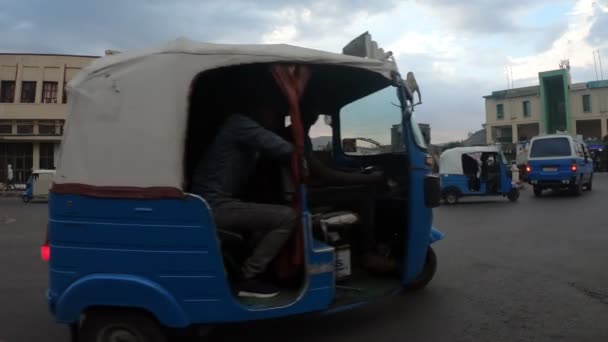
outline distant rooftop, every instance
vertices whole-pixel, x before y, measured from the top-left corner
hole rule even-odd
[[[484,98],[489,99],[489,98],[494,99],[504,99],[520,97],[531,96],[535,96],[540,95],[540,86],[536,86],[524,87],[520,88],[516,88],[505,90],[495,91],[490,95],[484,96]]]
[[[50,56],[71,57],[76,57],[95,58],[99,58],[100,56],[85,55],[69,54],[62,54],[42,53],[0,53],[0,55],[5,55],[26,56]]]
[[[536,86],[523,87],[497,91],[493,91],[491,95],[482,96],[487,99],[505,99],[521,97],[534,96],[540,96],[540,86],[536,85]],[[599,81],[593,81],[578,83],[574,83],[570,85],[570,90],[579,90],[601,88],[608,88],[608,80],[601,80]]]

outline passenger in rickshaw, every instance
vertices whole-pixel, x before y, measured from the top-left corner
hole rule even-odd
[[[358,236],[359,245],[363,256],[362,261],[364,268],[370,271],[378,273],[389,273],[396,269],[395,260],[376,252],[377,244],[374,234],[375,220],[375,210],[378,193],[387,182],[383,172],[378,171],[368,174],[353,172],[346,172],[337,170],[328,166],[315,155],[310,135],[310,129],[318,120],[320,111],[311,103],[312,99],[308,99],[309,102],[303,104],[301,114],[305,137],[305,156],[310,174],[307,200],[310,207],[321,207],[328,206],[342,210],[351,210],[359,214],[361,227]],[[289,141],[291,137],[291,127],[287,126],[281,135]]]
[[[477,160],[471,156],[467,154],[463,154],[461,158],[462,158],[463,170],[464,175],[467,177],[469,190],[476,192],[480,190],[479,165]],[[483,171],[482,173],[482,179],[483,177]]]
[[[238,95],[242,101],[244,114],[232,114],[226,119],[209,147],[195,168],[192,178],[192,192],[204,198],[212,209],[217,229],[259,236],[258,242],[251,255],[243,263],[240,276],[235,285],[238,295],[244,297],[269,298],[277,295],[279,291],[275,286],[262,280],[260,276],[266,269],[270,262],[275,258],[294,230],[298,216],[292,207],[284,205],[248,202],[242,200],[243,190],[256,165],[259,155],[264,155],[278,161],[287,163],[292,156],[293,145],[275,133],[283,125],[283,114],[287,106],[278,89],[266,81],[267,86],[252,83],[245,91]]]
[[[497,157],[493,154],[488,156],[484,164],[486,168],[487,176],[486,185],[487,183],[487,188],[488,192],[492,193],[496,193],[499,189],[500,174],[500,170],[497,160],[496,162]]]

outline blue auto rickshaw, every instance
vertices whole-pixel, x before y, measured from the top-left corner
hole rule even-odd
[[[432,161],[413,114],[416,83],[412,73],[403,81],[391,54],[380,50],[367,32],[349,44],[342,55],[286,45],[226,45],[199,43],[182,39],[151,49],[117,54],[96,60],[68,83],[69,109],[61,155],[50,197],[48,235],[41,251],[43,260],[48,260],[50,279],[46,299],[56,322],[70,325],[73,339],[86,342],[135,341],[165,341],[167,332],[226,323],[276,318],[312,312],[335,312],[359,306],[376,298],[425,287],[433,277],[438,262],[430,245],[444,236],[432,226],[432,209],[440,203],[439,178],[430,174]],[[189,192],[188,182],[194,156],[207,145],[221,122],[222,108],[232,88],[253,66],[267,66],[288,100],[294,142],[297,147],[289,175],[293,186],[284,188],[289,202],[301,213],[301,222],[281,261],[275,269],[285,282],[285,291],[271,300],[247,301],[237,297],[231,289],[231,269],[245,247],[243,235],[218,231],[206,200]],[[297,175],[304,137],[299,106],[312,98],[331,124],[332,138],[331,162],[343,169],[359,172],[382,169],[389,180],[388,189],[379,200],[375,227],[378,238],[398,263],[397,273],[380,276],[358,271],[353,249],[334,236],[357,219],[353,213],[309,206],[307,194],[311,187]],[[352,138],[358,122],[366,118],[381,124],[388,139],[374,137],[383,147],[367,148],[363,154],[344,152],[341,141]],[[297,70],[307,69],[311,78],[303,80]],[[292,278],[285,270],[297,273]]]
[[[440,166],[439,170],[441,182],[441,194],[446,204],[456,204],[461,197],[474,196],[501,196],[506,197],[512,202],[517,201],[520,195],[519,184],[513,182],[510,169],[501,151],[496,146],[478,146],[474,147],[459,147],[446,150],[440,156]]]

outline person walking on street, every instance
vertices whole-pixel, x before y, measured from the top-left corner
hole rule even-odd
[[[17,189],[16,188],[14,184],[14,176],[12,166],[11,164],[8,164],[7,169],[7,176],[4,187],[4,190],[15,189]]]

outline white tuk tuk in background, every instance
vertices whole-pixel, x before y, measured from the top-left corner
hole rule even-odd
[[[48,200],[49,190],[52,185],[54,176],[55,174],[55,170],[48,170],[40,169],[38,170],[34,170],[30,176],[26,184],[26,188],[22,195],[22,200],[27,203],[34,199],[41,199]]]
[[[519,185],[512,182],[510,168],[499,148],[495,146],[478,146],[476,147],[464,147],[454,148],[444,151],[440,157],[440,169],[441,193],[445,202],[449,204],[456,204],[459,198],[465,196],[505,196],[514,203],[519,197]]]

